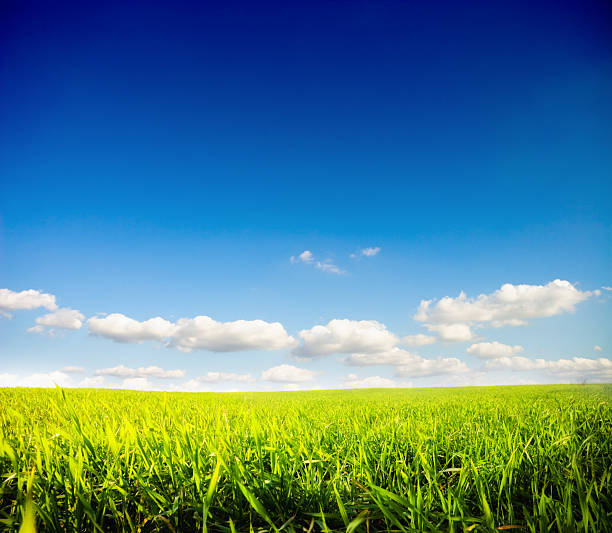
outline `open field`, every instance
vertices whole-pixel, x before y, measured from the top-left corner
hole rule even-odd
[[[0,519],[2,528],[17,532],[22,521],[30,481],[38,531],[299,531],[489,531],[521,526],[517,531],[612,531],[612,385],[534,386],[451,389],[373,390],[213,394],[161,393],[103,390],[56,390],[0,389]]]

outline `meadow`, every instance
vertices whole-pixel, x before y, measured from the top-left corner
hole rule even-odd
[[[32,521],[39,532],[87,531],[172,532],[292,531],[299,532],[340,531],[474,531],[589,532],[612,531],[612,385],[577,385],[434,389],[359,390],[263,393],[167,393],[80,389],[0,389],[0,528],[10,531],[32,531]]]

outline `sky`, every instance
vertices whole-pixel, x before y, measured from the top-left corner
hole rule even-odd
[[[409,387],[612,382],[612,7],[607,2],[447,2],[418,4],[392,1],[165,3],[31,3],[13,0],[0,9],[0,386],[98,387],[188,391],[279,390],[375,387]]]

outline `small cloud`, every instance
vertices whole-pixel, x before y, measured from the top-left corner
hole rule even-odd
[[[601,288],[604,290],[608,291],[612,291],[612,287],[610,286],[602,286]]]
[[[54,295],[40,292],[40,291],[31,289],[18,292],[13,291],[9,289],[4,288],[0,290],[0,314],[10,316],[10,311],[23,310],[30,310],[42,307],[52,311],[57,309]]]
[[[314,258],[312,252],[308,251],[310,250],[306,250],[299,254],[296,258],[295,256],[291,256],[290,261],[293,263],[303,262],[304,263],[309,263],[313,262]]]
[[[344,380],[343,386],[347,388],[385,388],[408,387],[412,384],[401,384],[392,379],[382,377],[377,375],[375,376],[369,376],[361,379],[355,374],[348,374]]]
[[[599,352],[603,351],[603,348],[601,346],[597,345],[596,344],[593,348],[594,351]]]
[[[36,325],[28,329],[28,332],[41,334],[47,331],[50,336],[54,336],[54,328],[70,330],[76,330],[80,329],[85,318],[83,314],[76,310],[68,308],[62,308],[50,313],[46,314],[36,319]]]
[[[283,364],[268,369],[262,372],[261,379],[265,381],[295,383],[310,381],[314,380],[317,374],[316,372],[310,370],[297,367],[291,365]]]
[[[381,247],[365,247],[367,248],[360,249],[355,253],[351,253],[349,257],[352,259],[356,259],[360,257],[373,257],[377,255],[381,251]]]
[[[523,346],[517,345],[513,346],[500,343],[497,340],[492,342],[484,342],[473,344],[467,348],[467,352],[481,359],[493,359],[503,357],[511,357],[524,351]]]
[[[175,379],[184,377],[186,373],[185,370],[178,369],[174,370],[165,370],[156,366],[134,368],[130,368],[123,365],[120,365],[115,367],[103,369],[99,369],[95,371],[95,376],[108,376],[119,377],[129,379],[144,378],[153,377],[151,378],[171,379]]]
[[[194,379],[193,381],[201,383],[217,383],[229,381],[240,382],[251,382],[255,381],[254,377],[250,374],[242,374],[222,372],[208,372],[206,375],[200,376]]]
[[[313,264],[315,268],[322,271],[335,274],[345,274],[346,272],[341,269],[336,265],[329,259],[323,260],[324,261],[316,260],[315,262],[315,258],[311,251],[306,250],[297,256],[290,256],[290,263],[298,263]]]

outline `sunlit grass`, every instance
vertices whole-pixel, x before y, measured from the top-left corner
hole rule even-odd
[[[612,385],[592,386],[557,386],[227,394],[148,393],[127,391],[0,389],[0,526],[12,532],[28,526],[28,487],[30,483],[38,531],[371,531],[494,531],[519,526],[525,531],[612,531],[612,412],[610,404]]]

